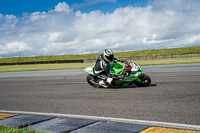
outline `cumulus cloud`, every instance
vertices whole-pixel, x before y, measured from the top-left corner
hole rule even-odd
[[[199,0],[178,0],[174,1],[168,0],[164,1],[160,0],[149,1],[148,7],[136,7],[128,6],[124,8],[118,8],[111,13],[103,13],[100,11],[92,11],[88,13],[83,13],[80,11],[74,11],[66,2],[61,2],[56,5],[54,10],[50,10],[47,12],[36,12],[29,14],[25,14],[19,18],[13,15],[8,15],[0,14],[0,55],[13,56],[27,56],[42,55],[75,54],[97,52],[101,52],[106,48],[114,49],[114,51],[121,51],[121,49],[134,50],[151,49],[164,48],[188,46],[199,46],[200,42],[200,9],[198,8],[200,4]],[[99,0],[102,2],[107,0]],[[113,0],[109,2],[114,2]]]
[[[56,5],[54,11],[63,12],[69,12],[74,10],[72,9],[70,9],[69,5],[67,3],[63,2],[64,3],[58,3],[58,5]]]

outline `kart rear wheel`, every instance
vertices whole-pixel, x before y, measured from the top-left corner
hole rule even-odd
[[[146,87],[150,85],[151,81],[150,77],[148,75],[144,74],[141,78],[140,76],[141,82],[135,81],[134,80],[134,84],[140,87]]]

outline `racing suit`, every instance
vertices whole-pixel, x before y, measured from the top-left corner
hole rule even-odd
[[[103,55],[101,55],[97,58],[96,63],[94,69],[94,73],[96,74],[99,79],[102,79],[99,82],[99,84],[105,87],[107,87],[112,82],[113,78],[119,78],[121,77],[117,74],[115,74],[111,73],[109,66],[110,66],[110,62],[106,61],[103,57]],[[114,61],[118,61],[123,63],[124,61],[125,60],[121,59],[114,57]]]

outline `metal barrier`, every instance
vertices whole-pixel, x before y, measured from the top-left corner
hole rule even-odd
[[[0,63],[0,66],[11,65],[20,65],[35,64],[47,64],[62,63],[82,63],[85,61],[83,60],[56,60],[54,61],[43,61],[29,62],[24,62],[10,63]]]

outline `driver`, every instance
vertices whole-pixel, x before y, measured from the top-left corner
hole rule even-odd
[[[114,54],[112,50],[110,49],[105,49],[103,54],[101,55],[99,55],[98,59],[97,57],[96,63],[94,68],[94,72],[100,80],[98,81],[99,85],[100,85],[106,88],[110,85],[114,77],[116,79],[123,78],[123,76],[119,76],[121,75],[111,73],[110,68],[109,70],[110,62],[114,61],[118,61],[123,63],[126,62],[122,59],[121,59],[114,57]]]

